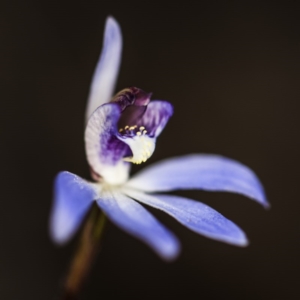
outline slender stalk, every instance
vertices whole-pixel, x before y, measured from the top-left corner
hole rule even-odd
[[[104,214],[95,206],[94,206],[91,211],[85,224],[83,229],[78,247],[70,267],[68,275],[67,275],[64,287],[64,294],[61,300],[76,300],[89,273],[93,262],[99,249],[99,243],[103,235],[103,231],[106,223],[106,218]]]

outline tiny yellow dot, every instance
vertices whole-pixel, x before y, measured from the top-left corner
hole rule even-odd
[[[142,131],[142,130],[146,128],[143,126],[142,125],[139,129]]]
[[[126,127],[125,125],[125,130],[129,128],[128,124]]]
[[[123,130],[123,128],[121,128],[120,127],[119,132],[122,132]]]
[[[137,132],[136,135],[140,136],[141,134],[141,132]]]

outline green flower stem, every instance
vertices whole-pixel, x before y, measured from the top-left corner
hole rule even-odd
[[[100,241],[103,235],[104,228],[106,223],[106,218],[104,214],[100,211],[98,207],[93,206],[84,226],[78,248],[72,261],[70,267],[69,272],[65,280],[63,300],[73,300],[77,299],[79,293],[84,283],[87,278],[91,268],[91,266],[95,258],[99,248]]]

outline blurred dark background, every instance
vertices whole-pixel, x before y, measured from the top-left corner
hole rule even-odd
[[[101,253],[93,268],[90,280],[86,285],[81,299],[276,299],[299,299],[300,235],[300,204],[299,189],[300,145],[298,140],[300,97],[300,18],[299,1],[183,1],[179,2],[118,0],[105,1],[23,0],[9,1],[0,1],[0,59],[1,115],[0,121],[1,143],[0,152],[1,156],[0,263],[0,299],[6,300],[31,299],[59,299],[59,287],[76,246],[76,239],[64,247],[56,247],[48,237],[48,221],[51,205],[53,179],[58,171],[67,170],[89,179],[89,172],[84,153],[83,133],[84,113],[91,77],[101,49],[105,18],[112,14],[121,25],[124,39],[124,52],[117,90],[130,86],[136,86],[153,93],[153,98],[169,100],[175,107],[175,114],[159,139],[155,153],[146,165],[167,157],[191,153],[218,153],[235,159],[251,167],[263,181],[272,209],[267,211],[253,201],[239,195],[193,191],[178,193],[201,201],[213,207],[244,229],[252,244],[247,248],[238,248],[204,238],[189,231],[165,214],[150,210],[179,236],[183,249],[180,259],[170,264],[164,263],[146,246],[110,224],[107,231]]]

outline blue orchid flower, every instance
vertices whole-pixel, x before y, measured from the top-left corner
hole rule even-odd
[[[196,154],[166,159],[146,168],[129,179],[130,164],[145,162],[152,154],[155,149],[156,139],[160,134],[173,113],[172,105],[165,101],[150,101],[151,95],[137,88],[128,88],[112,97],[119,68],[122,49],[122,37],[119,25],[113,18],[109,17],[106,22],[103,49],[93,77],[88,101],[86,117],[85,144],[87,158],[91,171],[91,175],[95,182],[89,182],[67,171],[59,173],[56,178],[54,201],[50,221],[50,229],[53,240],[60,244],[67,242],[79,228],[94,201],[110,220],[120,228],[149,245],[158,255],[167,260],[175,259],[180,251],[180,243],[174,235],[139,203],[145,204],[163,211],[191,230],[206,237],[238,246],[246,246],[248,242],[245,234],[239,227],[216,211],[203,203],[182,197],[156,193],[184,189],[200,189],[210,191],[221,191],[239,193],[256,201],[265,207],[269,205],[266,199],[262,185],[254,173],[247,167],[233,160],[221,156]]]

